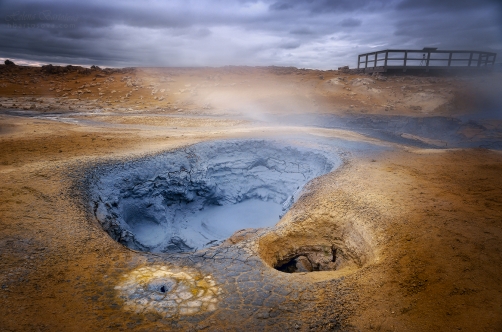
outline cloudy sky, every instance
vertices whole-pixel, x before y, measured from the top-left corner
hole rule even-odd
[[[182,66],[273,65],[328,69],[344,65],[356,66],[357,54],[379,49],[396,48],[420,49],[427,46],[443,49],[476,49],[499,52],[498,62],[502,62],[502,1],[498,0],[292,0],[139,0],[62,0],[54,1],[0,0],[0,59],[10,58],[20,63],[56,63],[121,67],[128,66]]]

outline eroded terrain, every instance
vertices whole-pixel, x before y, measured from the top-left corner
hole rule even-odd
[[[33,68],[0,65],[0,202],[0,286],[0,328],[5,331],[190,330],[224,331],[251,330],[294,330],[499,331],[502,327],[502,226],[502,168],[500,106],[493,92],[501,78],[498,73],[475,76],[372,76],[334,71],[325,72],[287,68],[124,69],[112,70],[55,67]],[[293,181],[284,193],[263,192],[239,198],[266,197],[280,205],[295,197],[276,226],[241,230],[225,240],[199,250],[181,250],[165,253],[132,250],[112,239],[90,206],[88,178],[106,164],[113,168],[137,164],[139,180],[148,171],[140,161],[173,151],[188,151],[198,143],[211,145],[215,142],[288,142],[291,146],[327,151],[341,161],[330,171],[313,171],[302,190],[295,194]],[[146,208],[160,209],[163,204],[153,201],[141,206],[139,216],[148,215]],[[266,162],[262,169],[284,170]],[[210,155],[213,165],[222,163]],[[118,213],[111,204],[109,214]],[[258,181],[241,182],[242,187]],[[223,174],[216,182],[228,180]]]

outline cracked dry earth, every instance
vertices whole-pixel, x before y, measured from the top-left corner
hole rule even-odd
[[[366,129],[278,122],[218,109],[214,100],[213,108],[196,113],[194,108],[171,115],[148,110],[131,116],[116,109],[103,115],[85,109],[76,116],[44,115],[36,109],[24,114],[10,108],[0,114],[0,286],[0,331],[264,331],[502,331],[502,154],[497,150],[474,148],[448,148],[434,143],[424,130],[377,135]],[[266,227],[243,229],[199,250],[151,250],[172,234],[166,231],[160,241],[147,248],[129,248],[115,241],[105,230],[91,203],[94,193],[88,179],[102,179],[105,170],[140,165],[139,176],[151,171],[142,162],[171,152],[226,142],[276,142],[305,151],[313,149],[341,161],[338,166],[324,171],[313,171],[297,194],[292,181],[281,193],[269,185],[259,196],[244,190],[246,181],[232,180],[234,194],[225,196],[205,185],[205,192],[214,192],[216,197],[268,197],[279,205],[293,198],[279,222]],[[244,101],[279,116],[288,100],[313,101],[322,109],[329,99],[349,103],[343,95],[327,91],[317,72],[302,74],[245,73],[250,85],[264,80],[282,94],[279,101],[265,98],[261,92],[242,92]],[[474,131],[477,141],[498,141],[498,121],[486,121],[483,128],[469,127],[463,132]],[[441,104],[450,94],[446,92],[422,105],[432,115],[444,116],[448,110]],[[107,210],[112,221],[128,227],[126,210],[118,208],[125,198]],[[377,82],[379,89],[397,95],[403,90],[391,83]],[[454,145],[467,136],[450,133],[438,138]],[[415,108],[410,112],[396,104],[394,111],[401,116],[417,116]],[[355,116],[353,111],[323,110],[339,117]],[[221,70],[219,82],[241,75]],[[190,71],[175,78],[185,86],[192,77]],[[23,103],[25,98],[5,92],[6,99]],[[277,269],[293,263],[296,273],[286,273]],[[387,111],[373,107],[368,111],[378,117]],[[358,102],[375,97],[370,89]],[[184,92],[169,97],[182,103]],[[336,73],[324,73],[325,80],[336,79]],[[213,96],[225,96],[229,91],[215,90]],[[298,95],[298,86],[304,87],[307,95]],[[213,84],[214,74],[204,82]],[[114,190],[103,192],[114,197]],[[52,79],[65,81],[62,75]],[[90,77],[76,77],[82,82]],[[284,89],[293,82],[292,90]],[[162,83],[177,84],[165,79]],[[152,78],[144,73],[143,80]],[[229,98],[225,107],[234,102]]]

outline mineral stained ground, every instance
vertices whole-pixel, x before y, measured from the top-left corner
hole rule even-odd
[[[35,68],[0,65],[0,331],[99,331],[114,330],[153,331],[283,331],[500,331],[502,327],[502,123],[500,113],[500,74],[430,76],[397,75],[373,76],[335,71],[320,71],[273,67],[84,69],[76,66]],[[239,230],[228,238],[196,251],[156,252],[133,250],[116,241],[105,229],[93,210],[89,182],[93,175],[98,178],[106,168],[141,164],[142,160],[204,144],[226,141],[283,142],[306,150],[330,147],[330,153],[341,161],[330,170],[313,172],[275,226]],[[273,268],[300,256],[321,261],[323,252],[333,259],[321,271],[286,273]]]

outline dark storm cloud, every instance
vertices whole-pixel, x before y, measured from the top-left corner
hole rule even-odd
[[[301,10],[308,13],[320,13],[344,11],[363,10],[382,8],[393,1],[360,0],[339,0],[335,1],[331,0],[290,0],[288,1],[281,1],[275,2],[270,5],[270,10],[289,10],[294,9]]]
[[[351,18],[347,18],[343,20],[342,20],[340,24],[341,26],[346,27],[356,27],[361,25],[362,23],[362,21],[357,19]]]
[[[420,48],[427,46],[502,51],[501,5],[497,1],[485,0],[394,0],[386,1],[364,0],[242,0],[154,1],[110,0],[106,2],[94,0],[82,1],[69,0],[43,1],[5,0],[0,3],[0,57],[46,62],[112,66],[156,66],[257,65],[291,65],[299,67],[330,68],[348,64],[355,65],[356,54],[381,48]]]
[[[501,29],[500,4],[492,1],[481,1],[477,2],[467,1],[460,1],[456,2],[448,0],[434,1],[427,1],[428,7],[420,7],[410,1],[405,2],[398,6],[398,10],[411,15],[395,21],[395,31],[396,41],[413,40],[424,45],[433,45],[442,48],[467,49],[482,49],[502,51],[501,42]],[[446,10],[452,8],[451,12]]]
[[[272,10],[277,11],[292,9],[294,7],[293,4],[286,2],[276,2],[272,4],[271,4],[269,8]]]
[[[307,27],[301,27],[303,28],[298,28],[291,31],[290,32],[291,34],[298,35],[311,35],[315,33],[310,29]]]
[[[416,9],[435,10],[458,11],[481,8],[487,6],[493,6],[497,7],[501,2],[497,0],[478,0],[474,1],[470,0],[423,0],[419,1],[415,0],[405,0],[397,5],[397,9],[402,10]]]
[[[301,44],[299,42],[295,42],[293,41],[291,42],[286,42],[279,45],[280,48],[285,49],[296,49],[296,48],[300,47]]]

